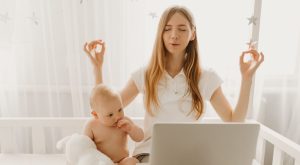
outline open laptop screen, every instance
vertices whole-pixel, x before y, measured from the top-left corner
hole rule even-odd
[[[154,125],[153,129],[152,146],[150,156],[150,164],[153,165],[251,165],[255,156],[256,146],[259,129],[259,124],[253,123],[200,123],[159,123]]]

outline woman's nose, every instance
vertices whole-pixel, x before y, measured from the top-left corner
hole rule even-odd
[[[171,39],[176,39],[174,40],[178,39],[178,34],[176,30],[172,30],[171,35]]]

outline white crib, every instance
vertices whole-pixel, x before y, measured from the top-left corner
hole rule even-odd
[[[0,147],[1,151],[0,156],[0,165],[12,165],[16,164],[29,165],[40,165],[41,163],[44,165],[65,165],[66,161],[63,154],[46,154],[45,134],[43,133],[45,128],[51,128],[56,127],[62,129],[62,137],[75,133],[80,133],[85,122],[86,122],[87,118],[2,118],[0,121]],[[295,161],[295,165],[300,165],[300,146],[297,144],[279,134],[261,124],[261,129],[259,134],[257,148],[256,157],[254,161],[253,159],[253,164],[258,165],[263,165],[265,152],[266,142],[268,142],[274,145],[273,161],[273,165],[283,165],[283,153],[285,153],[292,157]],[[11,153],[12,149],[11,148],[14,144],[13,137],[13,128],[21,128],[23,127],[31,129],[32,137],[32,154],[17,154]],[[142,126],[143,122],[141,118],[134,118],[134,122],[141,126]],[[203,120],[206,122],[214,122],[219,120],[217,119],[208,119],[208,118]],[[129,145],[131,151],[133,147],[133,142],[130,141]]]

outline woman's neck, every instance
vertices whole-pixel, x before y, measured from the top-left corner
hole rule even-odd
[[[184,62],[184,58],[185,54],[179,55],[173,55],[169,54],[167,55],[166,70],[169,74],[171,77],[175,77],[181,70],[183,66]]]

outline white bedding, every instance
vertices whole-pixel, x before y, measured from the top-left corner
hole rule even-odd
[[[64,157],[64,155],[60,154],[0,154],[0,164],[3,165],[45,165],[66,165],[66,161]],[[148,165],[145,163],[141,163],[137,165]]]

